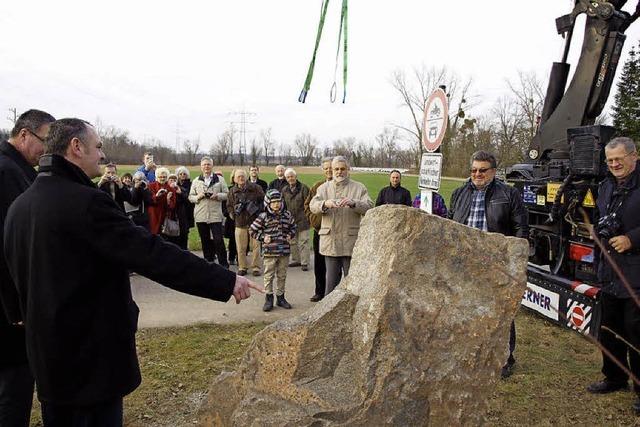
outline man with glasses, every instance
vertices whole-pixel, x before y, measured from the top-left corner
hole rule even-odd
[[[594,256],[595,265],[601,288],[599,295],[602,309],[602,318],[600,328],[600,342],[612,357],[603,352],[602,372],[605,378],[588,386],[587,390],[592,393],[602,394],[628,388],[629,370],[638,380],[640,376],[640,356],[637,351],[640,346],[640,307],[637,300],[640,295],[640,206],[640,171],[635,143],[631,138],[619,137],[611,140],[605,147],[605,153],[609,174],[600,185],[596,204],[600,218],[593,230],[606,250],[604,255],[597,244]],[[636,399],[632,408],[640,415],[640,384],[634,382],[633,387],[636,394]],[[630,289],[625,286],[622,278],[616,273],[610,259],[616,264],[630,286]],[[623,364],[624,370],[617,363]]]
[[[15,285],[8,272],[2,242],[4,235],[4,224],[8,209],[15,199],[28,188],[36,177],[35,166],[44,150],[43,141],[47,134],[51,123],[55,121],[54,117],[45,112],[37,110],[29,110],[20,115],[11,132],[9,140],[0,143],[0,219],[0,300],[5,313],[0,315],[0,341],[3,347],[0,353],[0,426],[25,426],[29,425],[34,383],[27,361],[24,330]]]
[[[366,188],[363,184],[349,178],[349,164],[346,158],[342,156],[333,157],[331,165],[333,178],[318,187],[317,192],[310,202],[309,207],[312,213],[322,215],[320,231],[320,253],[325,257],[326,273],[326,282],[325,297],[339,284],[342,274],[345,278],[349,272],[351,258],[359,230],[361,219],[373,205]]]
[[[470,179],[453,192],[448,217],[459,223],[488,232],[497,232],[505,235],[524,238],[528,238],[528,216],[518,190],[495,178],[497,162],[494,155],[485,151],[477,151],[471,157]],[[512,321],[510,333],[508,359],[501,372],[502,379],[512,375],[515,359],[513,355],[516,343],[516,336],[515,323]]]
[[[94,127],[82,120],[73,118],[54,121],[44,144],[46,150],[40,161],[39,173],[33,184],[15,201],[7,213],[5,242],[7,265],[16,285],[25,319],[26,339],[30,365],[36,379],[44,426],[122,426],[122,398],[137,388],[141,380],[135,341],[139,309],[132,298],[128,269],[178,291],[213,300],[226,301],[233,295],[237,303],[250,296],[250,289],[262,291],[262,287],[176,246],[134,224],[118,207],[110,196],[97,188],[91,180],[101,174],[100,163],[104,158],[101,140]]]

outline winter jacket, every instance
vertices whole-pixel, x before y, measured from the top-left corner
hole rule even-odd
[[[485,198],[485,213],[488,231],[500,233],[505,235],[524,238],[528,238],[528,214],[523,204],[521,195],[517,189],[495,178],[487,187]],[[469,215],[475,187],[469,179],[466,183],[452,192],[448,218],[465,225]]]
[[[280,213],[275,213],[270,210],[260,213],[256,219],[251,225],[249,231],[251,237],[257,240],[261,243],[262,252],[263,256],[284,256],[290,254],[290,244],[288,239],[295,239],[296,231],[296,227],[294,219],[289,211],[281,209]],[[270,243],[264,242],[266,236],[270,237]]]
[[[320,241],[320,251],[322,255],[335,257],[346,256],[351,256],[356,242],[362,216],[374,205],[369,197],[366,187],[360,183],[347,178],[340,183],[334,179],[319,186],[315,197],[310,202],[311,213],[322,214],[321,227],[319,231]],[[348,198],[355,201],[355,208],[348,207],[327,209],[324,205],[326,200]]]
[[[268,189],[275,189],[282,192],[282,188],[288,184],[287,180],[284,178],[280,179],[276,177],[275,179],[271,181],[268,185]]]
[[[309,230],[310,225],[304,211],[304,203],[309,194],[309,187],[299,181],[297,181],[295,187],[292,189],[289,183],[280,190],[284,200],[284,205],[294,218],[298,232]]]
[[[240,188],[237,184],[230,188],[227,203],[227,208],[230,216],[235,222],[235,227],[245,228],[250,226],[257,217],[263,211],[263,203],[264,193],[258,185],[246,181],[244,188]]]
[[[221,223],[224,217],[222,209],[222,203],[228,199],[228,189],[225,182],[219,179],[217,175],[213,174],[209,187],[205,186],[205,181],[202,175],[195,179],[192,184],[189,196],[189,201],[195,204],[194,213],[194,219],[196,223]],[[219,196],[216,200],[206,197],[199,199],[199,196],[206,193],[208,193]]]
[[[390,185],[380,190],[380,191],[376,200],[375,206],[379,206],[387,204],[394,204],[410,206],[412,205],[412,201],[410,193],[407,189],[401,186],[395,187]]]
[[[116,183],[111,181],[107,181],[100,185],[99,189],[110,195],[115,201],[118,206],[125,212],[124,202],[131,202],[131,193],[129,187],[123,184],[120,188]]]
[[[170,288],[193,295],[225,302],[231,297],[235,283],[235,274],[171,244],[141,227],[135,226],[108,195],[98,189],[81,169],[57,155],[44,155],[40,161],[40,172],[33,185],[14,202],[8,213],[5,246],[8,266],[20,295],[21,308],[24,313],[29,361],[36,380],[39,399],[44,402],[61,405],[92,405],[122,397],[134,390],[140,382],[140,373],[136,353],[135,335],[139,310],[132,297],[128,270],[134,271]]]
[[[315,183],[311,188],[307,197],[305,200],[304,208],[305,214],[308,220],[311,227],[313,227],[316,232],[320,230],[322,219],[322,214],[318,214],[311,212],[310,205],[311,201],[316,194],[318,187],[328,181],[322,180]]]
[[[151,194],[152,203],[148,207],[148,213],[151,233],[156,234],[160,234],[163,223],[168,214],[172,214],[171,218],[175,219],[175,215],[174,211],[176,206],[177,199],[174,188],[170,187],[168,181],[161,185],[157,180],[148,184],[148,189]],[[166,192],[159,195],[157,194],[160,189],[166,190]],[[172,198],[167,198],[168,193],[173,193]]]
[[[36,171],[18,151],[9,142],[3,141],[0,145],[0,302],[0,340],[2,348],[0,352],[0,367],[16,364],[24,364],[27,360],[25,342],[25,336],[24,327],[10,325],[22,320],[18,297],[14,282],[8,271],[2,241],[4,237],[4,226],[8,210],[13,201],[30,186],[37,175]]]
[[[619,187],[614,176],[610,174],[600,184],[596,202],[599,216],[603,218],[608,212],[608,207],[614,201],[614,193],[617,189],[619,193],[626,191],[623,202],[617,215],[622,226],[615,235],[626,235],[630,240],[632,246],[630,250],[620,253],[611,248],[607,241],[601,241],[607,249],[608,253],[619,267],[634,291],[636,295],[640,296],[640,169],[640,162],[638,162],[634,171],[626,182]],[[629,293],[626,288],[596,244],[594,256],[595,265],[599,280],[603,291],[620,298],[626,298],[630,297]]]

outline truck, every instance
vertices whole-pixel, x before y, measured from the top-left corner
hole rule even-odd
[[[597,218],[595,205],[598,195],[598,183],[605,177],[607,170],[604,158],[604,146],[615,134],[614,127],[595,124],[608,99],[626,37],[624,33],[640,15],[640,0],[633,14],[621,10],[628,0],[576,0],[572,11],[556,19],[557,32],[565,38],[561,62],[553,62],[544,103],[537,130],[525,155],[526,161],[506,169],[506,179],[520,190],[529,217],[530,233],[529,237],[530,253],[527,275],[528,285],[521,304],[558,324],[598,339],[601,316],[597,279],[594,267],[594,241],[592,237],[593,224]],[[586,14],[584,37],[579,59],[571,80],[567,86],[570,70],[568,59],[577,18]]]

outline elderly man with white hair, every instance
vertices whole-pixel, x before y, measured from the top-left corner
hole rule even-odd
[[[309,206],[312,213],[321,214],[322,218],[320,232],[320,253],[325,256],[326,270],[326,284],[325,297],[338,285],[341,273],[346,277],[348,275],[352,253],[358,234],[361,219],[368,209],[372,208],[373,204],[364,185],[351,179],[349,175],[349,164],[346,158],[342,156],[333,157],[332,163],[333,179],[319,186],[316,195],[311,201]]]
[[[307,271],[309,262],[310,254],[309,239],[310,241],[310,224],[304,212],[304,203],[310,191],[308,186],[297,180],[297,172],[292,168],[287,168],[284,174],[287,184],[281,188],[281,192],[284,199],[286,208],[293,216],[296,226],[296,236],[291,242],[291,251],[289,267],[296,267],[301,266],[302,271]]]

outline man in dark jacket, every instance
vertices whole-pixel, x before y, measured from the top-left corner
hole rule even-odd
[[[248,269],[247,260],[247,248],[250,244],[252,254],[251,265],[252,272],[255,277],[261,275],[260,258],[260,249],[259,244],[256,239],[250,237],[249,232],[249,228],[253,222],[263,210],[263,204],[264,194],[262,190],[258,185],[248,182],[246,171],[242,169],[237,169],[234,174],[234,180],[235,184],[229,191],[227,202],[228,213],[235,223],[235,229],[234,233],[237,247],[238,259],[238,275],[245,275]]]
[[[409,191],[405,188],[401,186],[401,173],[397,170],[393,170],[390,174],[390,185],[380,190],[376,202],[375,207],[387,204],[395,204],[408,206],[412,206],[412,199]]]
[[[528,216],[523,204],[519,191],[515,188],[495,179],[497,162],[493,154],[483,151],[478,151],[472,155],[471,160],[470,179],[453,192],[448,217],[459,223],[485,231],[500,233],[509,236],[528,238]],[[505,378],[511,375],[515,361],[513,354],[516,343],[516,334],[515,325],[513,321],[511,325],[509,344],[509,356],[507,362],[502,369],[501,376]]]
[[[249,182],[256,184],[260,186],[265,194],[268,188],[268,184],[263,180],[259,178],[259,167],[256,165],[254,165],[250,167],[249,172]]]
[[[324,298],[326,283],[326,266],[324,257],[319,250],[319,233],[321,226],[322,218],[322,214],[315,214],[311,212],[310,207],[311,200],[315,197],[318,188],[326,182],[331,180],[333,175],[331,165],[332,161],[332,157],[324,157],[321,164],[325,179],[316,182],[310,190],[308,196],[305,201],[304,208],[305,214],[310,224],[314,229],[312,242],[314,258],[315,293],[309,300],[316,303]]]
[[[598,246],[594,255],[598,277],[601,287],[599,295],[602,306],[602,316],[600,334],[600,342],[611,355],[637,378],[640,378],[640,355],[636,352],[640,345],[640,308],[634,299],[640,297],[640,205],[640,170],[635,142],[631,138],[619,137],[611,140],[604,149],[609,171],[607,178],[601,183],[598,191],[597,206],[600,220],[594,230],[607,251],[607,255],[616,263],[632,289],[626,287]],[[592,393],[603,394],[627,388],[629,375],[603,352],[603,362],[602,371],[604,380],[591,384],[587,389]],[[632,407],[640,415],[640,384],[634,382],[633,387],[636,394],[636,400]],[[612,220],[614,213],[617,220]]]
[[[0,354],[0,426],[29,426],[34,383],[27,361],[24,328],[15,286],[7,268],[4,251],[0,244],[0,300],[4,313],[0,313],[0,340],[2,347]],[[47,134],[50,125],[55,119],[48,113],[37,110],[30,110],[21,114],[10,134],[9,141],[0,142],[0,217],[0,243],[4,236],[4,225],[9,208],[13,201],[30,186],[36,176],[35,166],[44,149],[42,142]]]
[[[137,226],[122,212],[109,195],[97,188],[90,179],[100,175],[99,163],[104,157],[99,136],[91,125],[79,119],[64,119],[54,122],[44,143],[46,154],[41,158],[39,174],[32,186],[13,202],[6,219],[4,245],[9,270],[17,288],[25,321],[28,359],[37,383],[44,425],[100,425],[117,426],[122,424],[122,398],[136,388],[141,381],[136,352],[135,335],[139,310],[131,297],[128,269],[181,292],[225,302],[232,294],[238,303],[249,296],[249,288],[260,289],[253,283],[175,246]],[[129,256],[133,253],[145,256]]]
[[[119,207],[125,212],[124,202],[131,202],[131,190],[123,184],[117,173],[117,168],[115,164],[110,163],[104,166],[104,173],[97,184],[99,189],[105,192],[111,196]]]
[[[285,166],[280,164],[275,167],[276,178],[268,184],[268,189],[275,189],[281,192],[282,188],[287,185],[287,182],[284,175],[285,171]]]

